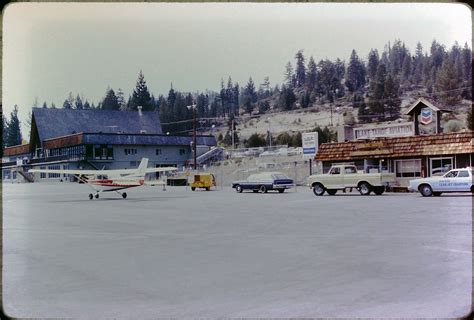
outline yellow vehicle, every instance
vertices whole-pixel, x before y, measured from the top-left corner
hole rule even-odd
[[[209,191],[211,187],[215,187],[216,185],[215,178],[213,174],[207,173],[202,173],[198,174],[194,174],[194,180],[191,184],[191,189],[193,192],[197,188],[203,188],[207,190],[205,191]]]

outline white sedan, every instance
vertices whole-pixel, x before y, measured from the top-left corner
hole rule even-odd
[[[426,197],[434,195],[435,196],[440,196],[444,192],[474,192],[473,179],[473,168],[464,168],[462,169],[454,169],[439,177],[433,177],[411,180],[408,189],[411,191],[419,191],[422,195]]]

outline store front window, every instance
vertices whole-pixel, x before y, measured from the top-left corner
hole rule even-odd
[[[453,158],[451,157],[442,157],[438,158],[431,158],[430,161],[430,176],[441,176],[453,168]]]
[[[421,177],[421,170],[422,172],[421,163],[421,159],[408,159],[406,160],[397,160],[395,161],[396,169],[396,176],[399,177]]]

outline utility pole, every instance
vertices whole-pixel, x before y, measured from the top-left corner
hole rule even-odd
[[[330,121],[331,128],[333,125],[333,112],[332,114],[333,107],[331,103],[330,106],[330,118],[331,116]]]
[[[234,146],[234,118],[232,118],[231,126],[233,127],[231,127],[232,131],[231,129],[232,141],[232,150],[233,152],[235,147]]]
[[[194,170],[196,170],[197,162],[197,153],[196,132],[196,107],[197,106],[193,105],[193,154],[194,158],[193,165]]]
[[[197,164],[197,155],[196,132],[196,105],[193,101],[193,104],[188,106],[187,107],[188,110],[192,110],[193,114],[193,169],[196,170]]]

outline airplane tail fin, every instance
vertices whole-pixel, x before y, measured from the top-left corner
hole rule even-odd
[[[148,164],[148,158],[142,158],[142,159],[137,169],[137,175],[145,177],[146,171]]]

